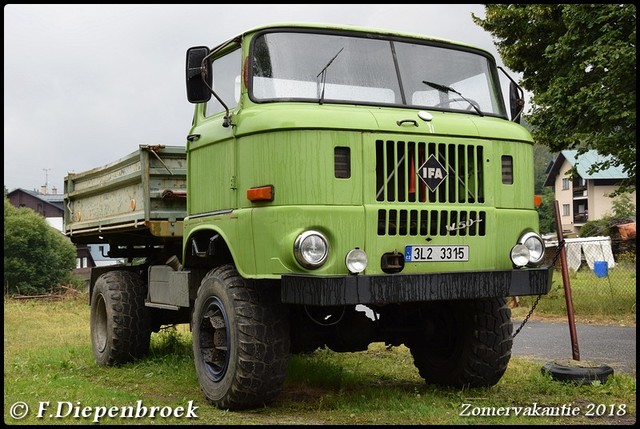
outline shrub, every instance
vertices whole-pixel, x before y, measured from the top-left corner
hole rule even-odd
[[[588,222],[583,225],[580,230],[580,237],[589,237],[610,236],[612,231],[611,219],[608,217]]]
[[[58,285],[70,281],[71,270],[75,267],[76,253],[74,245],[63,235],[47,223],[45,219],[29,208],[15,208],[5,196],[4,203],[4,282],[6,293],[11,294],[29,294],[50,292]]]

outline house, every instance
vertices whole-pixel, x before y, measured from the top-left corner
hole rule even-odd
[[[50,225],[61,231],[63,226],[62,221],[64,213],[63,198],[63,194],[58,194],[56,188],[54,187],[51,194],[46,194],[46,188],[43,186],[40,192],[30,191],[24,189],[18,188],[8,193],[7,197],[10,203],[16,207],[28,207],[44,217]]]
[[[48,224],[64,234],[64,226],[63,222],[64,210],[64,194],[57,194],[57,189],[53,186],[51,194],[47,193],[46,186],[42,186],[40,192],[30,191],[24,189],[18,188],[8,193],[7,197],[10,203],[16,207],[27,207],[44,217]],[[109,249],[107,244],[103,245],[83,245],[77,244],[76,268],[89,268],[98,266],[111,265],[122,262],[118,259],[113,259],[105,256]]]
[[[550,163],[546,171],[547,175],[544,186],[553,187],[555,198],[558,202],[561,218],[562,229],[572,233],[579,234],[580,229],[587,221],[599,219],[606,215],[612,214],[613,200],[610,195],[613,191],[617,190],[621,180],[627,178],[621,167],[613,167],[593,173],[588,172],[591,166],[608,159],[600,155],[597,151],[591,150],[579,156],[577,150],[562,150],[554,161]],[[569,171],[575,167],[577,174],[574,178],[569,175]],[[635,201],[636,195],[635,190],[630,196]]]

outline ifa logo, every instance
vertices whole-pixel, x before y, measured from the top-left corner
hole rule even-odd
[[[442,165],[435,157],[434,155],[431,155],[419,168],[417,172],[418,177],[428,186],[431,191],[435,191],[442,183],[446,178],[448,174],[446,170]]]

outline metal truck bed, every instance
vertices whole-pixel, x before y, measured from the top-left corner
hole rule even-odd
[[[64,180],[64,230],[72,242],[85,244],[111,242],[112,244],[145,245],[181,238],[182,234],[182,221],[186,214],[186,155],[184,146],[140,145],[137,151],[107,165],[79,173],[68,173]]]

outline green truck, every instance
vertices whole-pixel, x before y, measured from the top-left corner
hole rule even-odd
[[[92,348],[98,365],[116,365],[143,357],[149,350],[151,334],[166,325],[190,324],[196,373],[205,398],[221,409],[243,409],[263,406],[277,399],[286,377],[289,356],[326,347],[337,352],[364,351],[372,342],[407,346],[424,381],[445,386],[493,386],[503,376],[511,355],[513,327],[507,297],[548,294],[553,267],[543,266],[544,244],[538,233],[538,217],[534,203],[533,141],[529,132],[519,124],[524,94],[486,51],[463,44],[421,36],[366,28],[324,25],[278,24],[251,29],[212,48],[199,46],[186,50],[186,97],[194,106],[193,121],[183,146],[141,145],[130,155],[104,166],[65,177],[65,231],[75,244],[108,244],[109,256],[125,259],[129,263],[92,269],[90,286]]]

